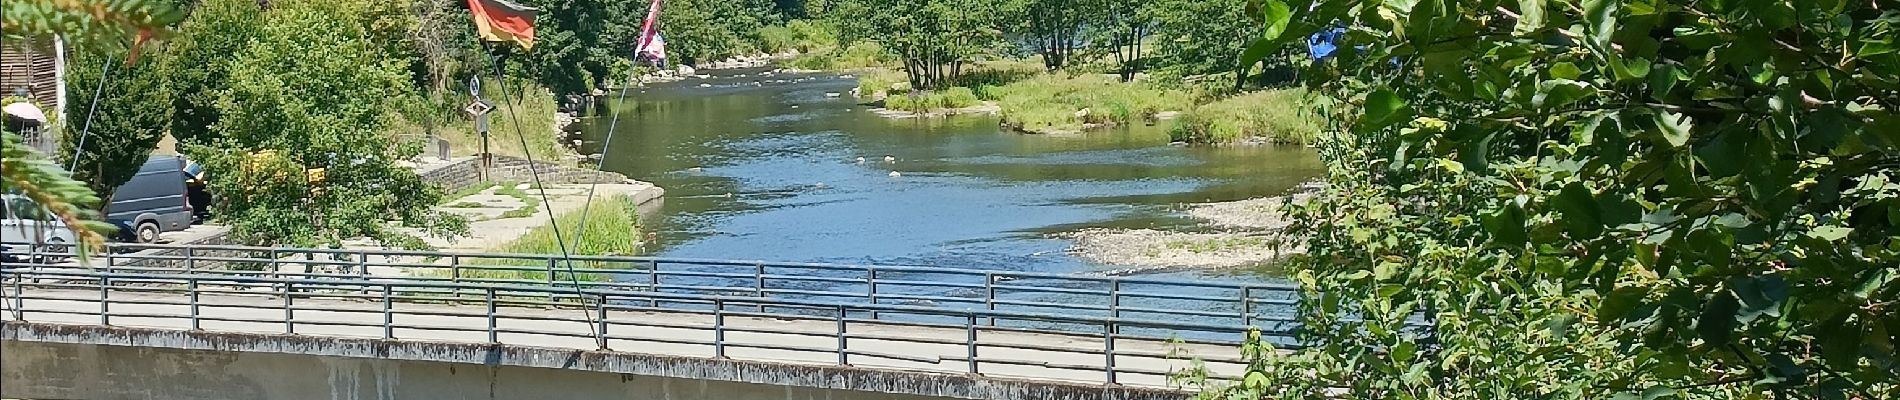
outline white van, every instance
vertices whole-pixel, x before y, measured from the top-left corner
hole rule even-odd
[[[41,253],[43,258],[58,258],[71,251],[71,245],[77,242],[77,237],[65,224],[54,217],[42,206],[26,197],[15,194],[0,194],[0,204],[4,210],[4,215],[0,215],[0,253],[4,253],[5,258],[12,260],[24,259],[30,254]]]

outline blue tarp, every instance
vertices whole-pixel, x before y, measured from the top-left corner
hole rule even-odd
[[[1311,57],[1317,60],[1322,60],[1331,56],[1337,51],[1338,47],[1336,43],[1339,38],[1345,35],[1346,31],[1345,27],[1341,26],[1337,26],[1331,29],[1321,31],[1309,36],[1307,43]]]

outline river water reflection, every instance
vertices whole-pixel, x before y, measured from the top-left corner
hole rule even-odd
[[[1320,164],[1309,150],[1292,147],[1205,148],[1169,146],[1165,126],[1142,126],[1070,136],[1025,135],[1003,131],[994,116],[963,116],[923,120],[893,120],[876,115],[848,94],[855,80],[830,74],[778,74],[764,77],[757,69],[720,71],[712,78],[651,85],[630,91],[624,101],[608,103],[580,122],[587,152],[597,152],[616,113],[619,119],[605,158],[605,168],[660,185],[668,191],[660,215],[643,223],[660,238],[656,256],[913,265],[1067,273],[1116,269],[1078,259],[1065,252],[1070,243],[1046,234],[1090,227],[1177,228],[1192,225],[1179,214],[1181,203],[1236,200],[1280,193],[1319,173]],[[1204,277],[1201,272],[1175,272],[1168,275]]]

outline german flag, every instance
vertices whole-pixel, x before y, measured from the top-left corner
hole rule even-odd
[[[515,42],[525,49],[531,49],[534,39],[534,31],[533,22],[538,12],[536,8],[528,7],[504,0],[468,0],[468,5],[481,40],[501,42]]]

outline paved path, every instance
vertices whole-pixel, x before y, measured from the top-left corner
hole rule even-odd
[[[1106,381],[1104,341],[1099,335],[1039,333],[985,327],[976,330],[978,371],[990,376],[1100,384]],[[860,367],[966,373],[969,367],[966,341],[971,331],[961,327],[919,327],[879,321],[848,320],[844,325],[849,364]],[[830,365],[838,363],[838,321],[827,317],[727,315],[725,319],[726,355],[732,359]],[[607,321],[608,348],[619,351],[666,355],[714,357],[715,317],[710,311],[609,310]],[[383,338],[381,293],[372,292],[363,299],[340,293],[297,293],[292,297],[294,334]],[[579,308],[497,307],[498,342],[516,345],[594,350],[596,346],[587,319]],[[397,301],[390,314],[394,338],[419,341],[488,342],[487,306],[478,298],[470,305],[427,304]],[[1167,357],[1171,350],[1224,359],[1238,355],[1238,349],[1214,345],[1176,345],[1158,339],[1115,339],[1117,382],[1126,385],[1167,387],[1165,373],[1187,367],[1192,363]],[[199,316],[237,321],[200,321],[203,330],[274,334],[286,333],[284,298],[278,294],[200,293]],[[188,297],[172,288],[114,287],[106,304],[112,326],[190,329]],[[20,319],[32,322],[101,325],[99,290],[35,288],[27,285]],[[1242,364],[1211,362],[1207,365],[1213,373],[1231,376],[1242,369]],[[8,284],[5,319],[15,319],[13,288]]]

